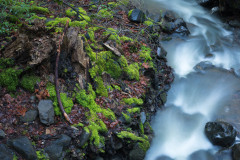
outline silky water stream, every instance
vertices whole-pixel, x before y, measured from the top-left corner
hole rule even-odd
[[[170,10],[175,11],[176,15],[184,19],[191,33],[188,37],[182,37],[179,35],[172,35],[173,39],[168,42],[160,42],[168,53],[167,57],[168,63],[174,70],[175,79],[171,86],[171,88],[168,92],[168,99],[164,108],[158,111],[156,115],[152,119],[152,125],[155,135],[150,148],[147,152],[145,160],[214,160],[218,159],[216,155],[220,147],[213,146],[206,137],[204,133],[204,129],[206,122],[213,121],[217,119],[221,119],[232,124],[240,132],[240,95],[238,91],[240,90],[240,79],[231,72],[231,67],[237,72],[240,68],[240,45],[237,43],[233,34],[235,30],[225,30],[218,18],[212,16],[209,12],[198,5],[195,0],[144,0],[148,10]],[[209,61],[215,66],[211,69],[195,71],[194,68],[197,64],[204,61]],[[209,54],[213,54],[209,59],[205,56]],[[227,160],[231,160],[230,151]]]

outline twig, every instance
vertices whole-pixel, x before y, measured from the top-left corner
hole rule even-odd
[[[72,121],[71,120],[65,111],[62,104],[59,91],[58,82],[58,65],[60,53],[60,47],[63,40],[65,34],[67,30],[69,22],[69,20],[67,20],[66,25],[61,38],[59,42],[59,48],[57,50],[58,53],[56,59],[55,75],[55,82],[57,97],[60,109],[66,120],[72,124]]]

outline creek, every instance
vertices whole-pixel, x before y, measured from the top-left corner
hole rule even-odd
[[[231,70],[237,72],[240,68],[240,47],[235,38],[236,30],[232,29],[228,30],[224,29],[224,25],[218,18],[211,15],[209,11],[199,6],[195,0],[145,0],[146,8],[151,11],[168,10],[172,10],[179,17],[183,18],[186,23],[191,33],[188,37],[182,37],[179,35],[170,35],[174,38],[168,42],[161,42],[161,44],[168,53],[167,57],[168,63],[174,70],[175,79],[171,86],[171,88],[168,92],[168,99],[164,107],[158,111],[156,115],[152,119],[152,126],[155,133],[151,146],[146,155],[145,160],[216,160],[224,159],[224,155],[227,160],[231,160],[231,151],[227,151],[225,155],[218,151],[222,148],[211,144],[204,133],[204,129],[206,122],[213,121],[219,119],[227,122],[233,125],[238,132],[240,131],[240,122],[239,118],[240,108],[240,79]],[[204,70],[199,69],[198,71],[194,70],[195,65],[205,61],[211,62],[215,67]],[[237,134],[236,143],[240,140]]]

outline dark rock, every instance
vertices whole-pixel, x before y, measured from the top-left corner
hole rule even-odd
[[[235,144],[232,148],[232,149],[234,160],[240,160],[240,144]]]
[[[160,22],[161,20],[161,15],[159,14],[155,14],[153,18],[154,22]]]
[[[202,62],[201,62],[197,64],[194,68],[194,70],[199,71],[209,69],[214,67],[215,66],[211,64],[213,63],[206,61]]]
[[[86,39],[90,40],[91,37],[90,36],[88,33],[88,31],[85,35]]]
[[[213,7],[211,10],[211,14],[216,15],[220,14],[219,13],[219,7]]]
[[[146,76],[150,78],[151,79],[151,83],[152,87],[156,90],[158,89],[158,81],[157,77],[155,73],[155,70],[153,68],[149,68],[144,71],[144,76]]]
[[[131,123],[131,117],[129,113],[130,112],[125,113],[125,115],[123,115],[123,113],[119,119],[119,121],[120,121],[125,124],[127,124]]]
[[[231,124],[229,124],[225,122],[207,122],[205,126],[205,133],[208,138],[212,144],[224,147],[228,147],[232,145],[234,143],[237,132],[236,131]]]
[[[213,56],[213,54],[208,54],[204,57],[207,58],[212,58]]]
[[[201,160],[215,160],[214,154],[213,156],[209,151],[204,150],[200,150],[198,151],[197,151],[193,153],[190,155],[188,160],[198,160],[196,159]]]
[[[138,9],[134,9],[129,17],[129,20],[133,22],[137,22],[141,23],[145,21],[145,16],[144,12]]]
[[[5,133],[1,128],[0,131],[0,140],[5,138]]]
[[[174,23],[172,22],[163,21],[162,25],[163,29],[163,32],[165,32],[169,34],[173,33],[176,27]]]
[[[146,120],[146,116],[145,112],[141,112],[141,120],[142,124],[144,124]]]
[[[240,10],[240,4],[239,0],[227,0],[225,1],[228,6],[232,9],[235,10],[233,9],[237,10]]]
[[[206,7],[211,8],[213,7],[215,3],[214,4],[215,0],[197,0],[197,3],[202,6]]]
[[[187,28],[186,22],[181,18],[179,18],[175,20],[174,23],[176,27],[178,27],[185,26],[183,27]]]
[[[53,124],[54,122],[54,113],[53,102],[50,100],[40,100],[40,101],[37,107],[39,112],[39,116],[41,123],[49,125],[49,124]]]
[[[167,94],[165,93],[161,93],[160,96],[162,103],[163,104],[165,104],[167,100]]]
[[[0,159],[3,160],[13,160],[13,151],[12,151],[4,144],[0,144]]]
[[[109,160],[122,160],[122,158],[121,157],[117,155],[112,155],[114,156],[111,156]]]
[[[81,135],[78,140],[79,140],[79,144],[78,142],[76,146],[78,147],[82,147],[85,143],[86,142],[87,142],[90,137],[91,133],[87,131],[84,129]]]
[[[96,159],[94,160],[105,160],[101,157],[100,156],[96,157]]]
[[[71,138],[68,136],[64,134],[61,134],[59,139],[53,142],[52,143],[51,145],[46,147],[45,150],[45,151],[49,156],[51,160],[64,160],[62,159],[66,156],[65,155],[63,151],[67,149],[67,148],[70,144]]]
[[[22,115],[20,118],[21,121],[26,122],[31,122],[35,120],[38,114],[38,111],[36,110],[30,110],[26,112],[24,118]]]
[[[31,143],[31,142],[28,137],[24,136],[25,137],[15,138],[17,139],[12,139],[7,141],[7,145],[11,146],[15,151],[19,153],[22,157],[23,158],[27,160],[37,160],[37,156],[36,152],[33,147]]]
[[[129,159],[132,160],[143,160],[145,156],[145,153],[147,152],[143,151],[144,150],[140,147],[139,143],[136,143],[132,150],[129,152]]]
[[[166,58],[167,52],[163,49],[165,48],[159,47],[158,46],[157,53],[157,58],[161,59],[162,58]]]
[[[188,36],[190,33],[188,29],[183,26],[181,26],[175,30],[175,31],[173,32],[178,33],[182,36]]]
[[[174,22],[175,18],[174,13],[171,11],[167,11],[163,13],[163,15],[164,19],[168,22]]]
[[[229,23],[230,26],[232,27],[239,28],[240,26],[240,21],[237,19],[233,20],[232,19]]]

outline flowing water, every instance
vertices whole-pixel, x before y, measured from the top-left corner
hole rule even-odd
[[[171,35],[175,38],[168,42],[162,42],[161,44],[168,53],[167,57],[168,63],[174,70],[175,79],[168,93],[168,99],[163,110],[159,110],[155,117],[153,117],[152,124],[155,135],[150,148],[146,155],[145,160],[213,160],[217,159],[215,155],[220,148],[211,144],[204,134],[204,129],[206,122],[213,121],[220,118],[234,125],[237,131],[240,131],[240,121],[238,117],[240,110],[240,95],[238,91],[240,88],[240,79],[229,71],[232,67],[237,72],[240,68],[240,49],[239,45],[236,41],[232,31],[228,31],[223,28],[221,23],[218,19],[209,14],[209,12],[198,5],[195,0],[144,0],[148,10],[170,10],[174,11],[177,15],[185,20],[191,33],[188,37],[182,37],[178,35]],[[209,61],[216,67],[205,71],[197,72],[193,69],[198,63],[204,61]],[[207,54],[213,54],[212,58],[205,58]]]

